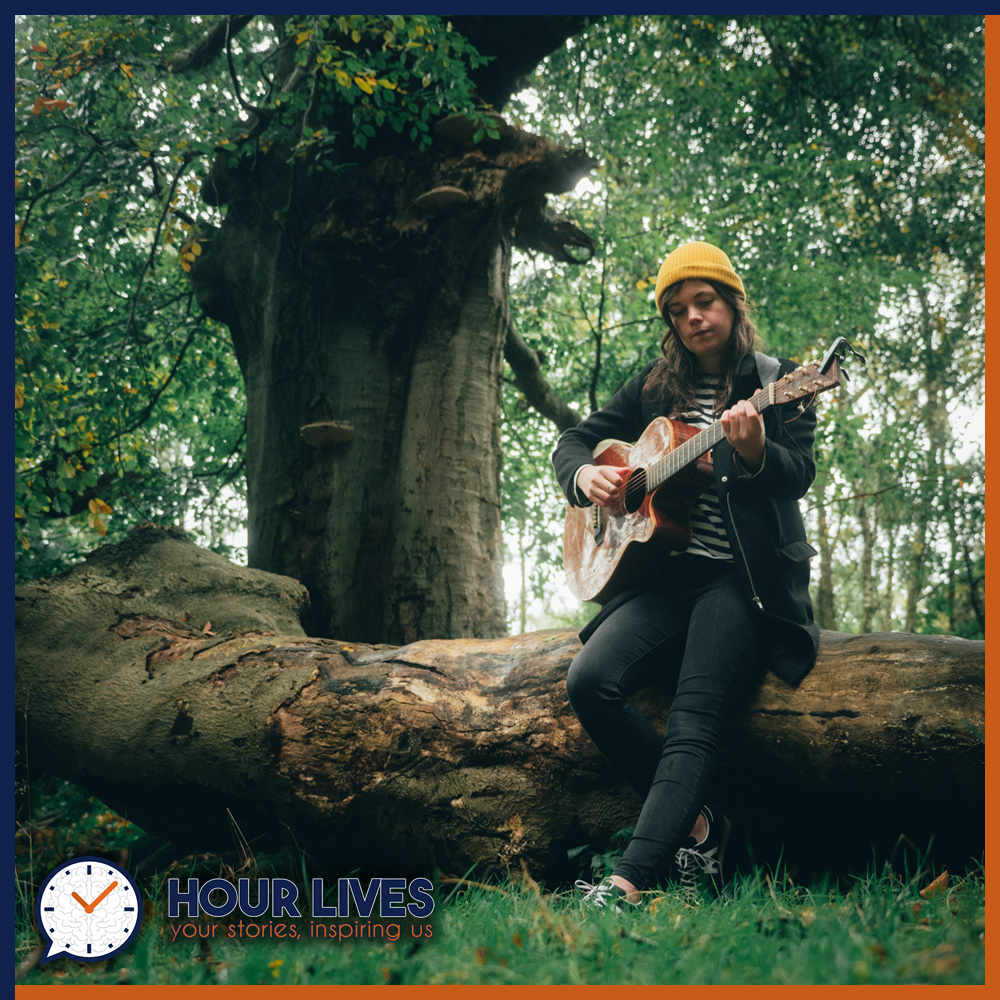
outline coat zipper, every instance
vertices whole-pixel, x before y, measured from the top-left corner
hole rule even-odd
[[[760,612],[764,612],[764,608],[762,602],[757,594],[756,589],[747,559],[740,538],[731,506],[731,495],[727,489],[726,496],[727,506],[730,516],[730,522],[733,528],[733,532],[742,558],[752,593],[752,600]]]

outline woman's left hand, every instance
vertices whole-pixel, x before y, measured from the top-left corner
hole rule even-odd
[[[723,432],[727,440],[739,455],[748,472],[752,473],[758,471],[762,464],[765,445],[765,431],[763,418],[749,401],[741,400],[722,414],[721,423]]]

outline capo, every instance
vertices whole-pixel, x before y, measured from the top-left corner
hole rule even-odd
[[[863,353],[850,344],[844,337],[838,337],[827,351],[819,367],[820,374],[825,374],[836,359],[842,363],[845,359],[848,351],[859,361],[862,368],[866,368],[867,360]],[[847,372],[841,368],[840,370],[846,381],[849,377]]]

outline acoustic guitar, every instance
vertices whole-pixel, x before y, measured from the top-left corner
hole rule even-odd
[[[634,445],[615,440],[601,441],[593,451],[595,464],[627,467],[623,500],[615,506],[567,507],[564,536],[564,567],[571,591],[581,600],[602,604],[654,574],[669,551],[683,551],[691,544],[690,510],[699,495],[715,482],[709,451],[724,438],[720,420],[702,429],[665,417],[655,417]],[[864,363],[864,358],[843,338],[837,338],[821,362],[807,364],[762,388],[749,400],[760,414],[771,407],[797,403],[799,415],[812,405],[818,393],[840,384],[847,375],[840,365],[848,350]]]

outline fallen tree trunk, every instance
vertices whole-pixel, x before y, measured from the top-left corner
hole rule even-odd
[[[295,580],[232,565],[170,529],[146,526],[61,576],[24,585],[16,591],[16,711],[21,758],[72,779],[151,833],[203,850],[233,845],[234,824],[253,846],[291,839],[324,865],[386,873],[466,873],[526,864],[534,877],[567,877],[566,850],[585,844],[603,849],[614,832],[633,824],[639,805],[595,751],[566,703],[565,673],[579,645],[574,631],[556,630],[494,640],[423,641],[396,648],[305,637],[298,622],[308,596]],[[901,835],[922,847],[933,834],[955,868],[983,851],[984,643],[939,636],[884,634],[857,636],[825,632],[818,664],[797,689],[771,676],[734,725],[720,770],[728,788],[727,807],[750,833],[756,858],[768,858],[784,845],[787,858],[831,863],[852,848],[863,865],[875,842],[889,849]],[[645,707],[663,719],[670,700],[667,690],[647,693]]]

